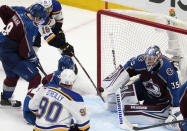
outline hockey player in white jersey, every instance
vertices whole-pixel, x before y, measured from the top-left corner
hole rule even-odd
[[[61,39],[65,41],[66,41],[65,36],[65,35],[62,29],[63,21],[64,17],[63,16],[62,7],[59,1],[55,0],[38,0],[38,3],[42,5],[46,8],[47,14],[48,17],[44,20],[46,21],[41,25],[45,26],[49,26],[54,34],[54,35],[46,37],[48,43],[49,39],[51,42],[51,40],[54,36],[55,35],[59,37],[59,39]],[[36,47],[40,47],[41,45],[41,37],[42,33],[41,32],[39,33],[38,31],[38,34],[35,40],[34,45]]]
[[[34,131],[49,131],[47,130],[54,131],[85,131],[89,130],[90,126],[90,121],[88,117],[86,107],[84,103],[83,99],[81,95],[73,91],[71,91],[73,84],[75,80],[75,74],[72,70],[68,69],[65,69],[61,74],[59,77],[61,79],[59,83],[59,85],[53,84],[47,84],[40,88],[34,96],[30,101],[29,103],[29,107],[34,114],[36,114],[36,123],[34,129]],[[74,120],[75,121],[74,126],[70,126],[72,125],[72,120]]]

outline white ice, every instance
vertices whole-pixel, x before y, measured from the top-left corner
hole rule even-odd
[[[96,13],[89,11],[71,7],[67,6],[63,6],[64,17],[64,21],[63,28],[65,32],[66,36],[68,42],[74,46],[75,52],[76,57],[78,58],[93,80],[96,85],[96,78],[97,74],[96,63],[97,62],[96,55]],[[96,92],[93,86],[85,74],[78,65],[79,73],[77,81],[74,87],[74,89],[84,95],[85,102],[88,108],[88,113],[90,117],[91,121],[91,126],[90,131],[123,131],[119,127],[117,116],[117,114],[107,111],[107,107],[96,94]],[[8,109],[0,108],[0,131],[32,131],[33,126],[26,124],[22,114],[22,109]],[[50,73],[57,69],[57,62],[60,57],[58,50],[52,47],[48,46],[46,42],[42,41],[42,46],[39,51],[39,55],[40,61],[46,73]],[[18,83],[14,94],[14,98],[23,101],[27,91],[28,83],[21,79],[20,79]],[[15,5],[20,5],[28,7],[31,4],[36,0],[31,1],[25,0],[1,0],[0,4]],[[2,92],[2,86],[5,75],[1,66],[0,75],[0,81],[1,85],[0,89]],[[168,131],[163,127],[156,128],[147,130],[148,131]],[[4,28],[2,23],[0,20],[0,28]]]

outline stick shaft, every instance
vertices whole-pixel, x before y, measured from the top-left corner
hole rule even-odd
[[[86,75],[96,90],[97,93],[102,100],[104,102],[105,102],[103,97],[101,96],[100,92],[97,88],[96,86],[87,72],[78,59],[74,54],[75,61],[76,60]]]
[[[179,123],[183,121],[181,120],[177,121],[175,121],[166,123],[162,123],[160,124],[154,125],[143,127],[133,127],[134,130],[141,130],[153,128],[157,127],[164,126],[171,124]]]

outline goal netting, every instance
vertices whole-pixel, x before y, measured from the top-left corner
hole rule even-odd
[[[137,11],[127,10],[121,10],[113,9],[111,10],[102,10],[98,11],[97,16],[97,78],[98,88],[101,87],[101,81],[114,70],[116,66],[120,64],[124,65],[129,59],[145,52],[148,47],[152,45],[158,45],[161,49],[162,53],[172,59],[178,61],[180,70],[183,70],[183,74],[185,77],[186,68],[185,59],[187,59],[187,22],[180,20],[175,17],[168,16],[161,14],[156,14]]]

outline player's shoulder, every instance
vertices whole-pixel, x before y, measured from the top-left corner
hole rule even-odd
[[[176,75],[177,74],[175,70],[173,65],[171,63],[167,57],[162,57],[161,67],[160,68],[159,72],[161,76],[166,76],[164,77],[168,76],[172,76],[171,77]]]
[[[62,8],[60,2],[56,0],[52,0],[53,7],[52,14],[56,14],[60,13]]]
[[[144,54],[141,54],[136,57],[131,58],[127,63],[126,65],[130,66],[134,68],[145,68]]]
[[[62,94],[63,96],[72,101],[81,102],[83,102],[84,101],[82,96],[78,93],[75,92],[71,90],[69,90],[65,88],[59,86],[55,84],[46,84],[46,86],[45,84],[43,88],[47,89],[51,89],[56,91]]]

